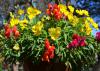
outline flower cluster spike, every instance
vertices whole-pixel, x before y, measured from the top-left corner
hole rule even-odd
[[[51,5],[53,4],[48,4],[48,10],[47,8],[46,13],[50,16],[55,16],[53,17],[57,20],[60,20],[62,17],[62,12],[61,14],[60,9],[58,5],[57,4]]]
[[[17,31],[17,26],[15,26],[12,28],[10,28],[9,24],[7,24],[4,26],[5,32],[5,34],[6,38],[10,38],[12,32],[15,38],[19,37],[20,34],[18,30]]]
[[[53,44],[51,47],[49,40],[47,38],[45,41],[45,49],[42,59],[42,61],[46,61],[50,62],[51,61],[49,60],[54,58],[54,54],[55,46]]]
[[[85,37],[80,36],[77,34],[73,34],[72,39],[73,39],[71,43],[68,44],[67,48],[80,47],[86,46]]]

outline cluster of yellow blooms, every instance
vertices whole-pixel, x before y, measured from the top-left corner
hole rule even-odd
[[[92,31],[92,28],[90,26],[91,23],[93,27],[98,30],[98,24],[94,22],[94,20],[91,17],[89,17],[89,14],[88,11],[85,10],[75,10],[74,7],[70,6],[67,7],[64,5],[62,4],[59,5],[60,8],[60,10],[65,16],[67,16],[68,20],[69,20],[69,22],[74,26],[77,26],[77,24],[78,24],[80,19],[76,15],[73,14],[75,11],[78,15],[83,16],[84,15],[85,17],[82,18],[85,18],[85,21],[82,22],[83,23],[82,26],[84,26],[81,31],[83,31],[83,30],[86,31],[86,33],[87,35],[90,35],[91,31]],[[83,22],[84,22],[84,23]]]

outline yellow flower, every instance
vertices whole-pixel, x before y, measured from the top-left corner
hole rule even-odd
[[[10,17],[13,18],[14,18],[14,14],[13,16],[12,12],[10,12]]]
[[[37,23],[37,24],[32,27],[32,32],[35,33],[33,34],[37,36],[41,34],[41,31],[43,27],[43,23],[40,21],[38,22]]]
[[[50,28],[48,29],[49,33],[49,35],[50,35],[52,40],[56,40],[60,35],[61,31],[61,28],[59,27],[55,28]]]
[[[90,23],[87,21],[85,21],[85,24],[84,24],[86,28],[89,27],[90,27]]]
[[[57,5],[59,6],[61,12],[64,13],[67,9],[67,7],[65,5],[61,4]]]
[[[13,48],[14,50],[18,51],[20,49],[19,44],[15,44]]]
[[[90,27],[87,27],[86,30],[86,34],[89,35],[91,34],[92,30]]]
[[[22,30],[27,26],[28,20],[25,18],[24,20],[20,20],[19,23],[20,26]]]
[[[74,7],[70,6],[68,6],[69,9],[72,14],[74,11]]]
[[[10,26],[12,27],[18,24],[19,23],[19,19],[15,18],[11,18],[10,21]]]
[[[74,26],[76,26],[79,21],[79,18],[77,16],[73,16],[72,23],[70,23]]]
[[[37,15],[41,14],[41,11],[36,9],[37,8],[29,7],[27,9],[27,13],[30,20],[32,19]]]
[[[84,10],[76,10],[76,13],[80,15],[84,15],[89,16],[89,15],[88,11]]]
[[[66,10],[67,9],[66,5],[62,4],[60,4],[58,5],[60,9],[65,9]]]
[[[68,15],[68,19],[71,23],[73,19],[73,14],[71,13],[69,13]]]
[[[24,10],[20,9],[18,11],[19,16],[20,15],[24,14]]]
[[[98,24],[97,23],[93,23],[92,26],[96,29],[98,30],[99,28],[98,29]]]
[[[89,16],[89,15],[88,11],[84,10],[81,11],[85,14],[83,15]]]

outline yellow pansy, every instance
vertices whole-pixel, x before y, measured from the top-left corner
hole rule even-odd
[[[72,14],[74,11],[74,7],[70,6],[68,6],[69,9]]]
[[[24,14],[24,10],[20,9],[18,11],[19,16],[20,15]]]
[[[61,31],[61,28],[59,27],[55,28],[50,28],[48,29],[49,33],[49,35],[50,35],[52,40],[56,40],[60,35]]]
[[[12,27],[18,24],[19,23],[19,19],[15,18],[11,18],[10,21],[10,26]]]
[[[20,49],[19,44],[15,44],[13,48],[14,50],[18,51]]]
[[[36,9],[37,8],[29,7],[27,9],[27,13],[30,20],[34,18],[36,15],[41,14],[41,11]]]
[[[37,36],[41,34],[41,31],[43,27],[43,23],[40,21],[38,22],[37,23],[37,24],[32,27],[32,32],[35,33],[33,34]]]

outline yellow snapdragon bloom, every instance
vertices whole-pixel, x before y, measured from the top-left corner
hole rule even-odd
[[[98,30],[99,28],[98,29],[98,24],[96,23],[92,23],[92,26],[96,29]]]
[[[60,35],[61,31],[61,28],[59,27],[55,27],[57,28],[50,28],[48,29],[49,33],[49,35],[50,35],[52,40],[56,40]]]
[[[15,18],[11,18],[10,21],[10,26],[12,27],[18,24],[19,23],[19,19]]]
[[[67,9],[66,5],[61,4],[57,5],[59,6],[61,12],[64,13]]]
[[[80,15],[90,16],[89,15],[89,14],[87,10],[76,10],[76,13]]]
[[[60,7],[60,12],[64,14],[66,16],[68,16],[69,12],[67,9],[66,5],[61,4],[57,5]]]
[[[71,24],[74,26],[76,26],[79,21],[79,18],[77,16],[73,16],[73,19]]]
[[[27,13],[30,20],[32,19],[37,15],[41,14],[41,11],[36,9],[37,8],[29,7],[27,9]]]
[[[69,13],[68,15],[68,19],[71,23],[73,19],[73,14],[71,13]]]
[[[37,23],[37,24],[32,27],[32,32],[35,33],[33,34],[37,36],[41,34],[41,31],[43,27],[43,23],[40,21],[38,22]]]
[[[18,51],[20,49],[19,44],[15,44],[13,48],[14,50]]]
[[[98,30],[99,28],[98,29],[98,24],[94,22],[96,21],[92,20],[94,19],[90,17],[87,17],[87,20],[91,23],[94,28]]]
[[[88,27],[86,29],[86,34],[89,35],[91,34],[92,30],[92,28]]]
[[[92,28],[90,27],[90,23],[86,20],[84,25],[86,32],[87,36],[88,34],[89,36],[92,31]]]
[[[76,10],[76,13],[80,15],[84,15],[83,14],[82,10]]]
[[[10,23],[11,28],[12,27],[18,24],[19,23],[19,19],[14,17],[15,16],[11,13],[13,12],[10,12],[10,18],[11,16]]]
[[[18,11],[19,16],[20,15],[24,14],[24,10],[20,9]]]
[[[87,16],[89,16],[89,14],[87,10],[82,10],[83,14]]]
[[[72,14],[74,11],[74,7],[70,6],[68,6],[69,9]]]
[[[19,24],[22,30],[27,26],[28,21],[25,17],[25,19],[19,21]]]

